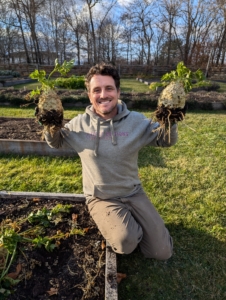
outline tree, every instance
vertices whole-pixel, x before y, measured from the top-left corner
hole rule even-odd
[[[175,38],[173,39],[167,35],[170,39],[170,40],[165,39],[160,48],[159,55],[159,64],[174,65],[175,65],[181,60],[180,56],[180,52],[179,50],[183,45],[183,41],[181,40],[175,39]],[[169,50],[170,48],[170,52]]]
[[[97,50],[100,43],[103,26],[103,25],[109,14],[109,13],[116,4],[118,0],[111,0],[107,2],[105,2],[101,0],[86,0],[87,7],[88,11],[90,25],[93,44],[92,49],[93,47],[93,63],[97,63],[100,59],[99,55]],[[94,8],[97,4],[101,4],[102,8],[101,11],[97,9],[96,12]],[[97,14],[98,11],[98,16]]]
[[[85,0],[87,5],[89,16],[91,28],[91,32],[93,41],[93,55],[94,63],[98,62],[97,61],[97,53],[96,36],[94,23],[93,10],[94,6],[102,0]]]
[[[107,30],[109,33],[109,39],[107,37],[107,41],[108,40],[112,40],[111,41],[112,46],[115,42],[114,31],[114,22],[113,18],[109,17],[108,18],[109,13],[113,7],[114,7],[117,2],[117,0],[113,0],[113,1],[108,2],[107,6],[105,5],[103,5],[103,12],[101,16],[101,18],[99,18],[99,22],[97,24],[97,33],[98,37],[97,46],[99,49],[101,46],[101,41],[106,40],[106,39],[103,39],[103,35],[104,37]],[[98,53],[97,60],[99,61],[102,59],[100,53],[100,51],[98,51]],[[109,46],[110,46],[109,42],[108,45]]]
[[[181,0],[181,10],[180,12],[181,26],[174,25],[174,31],[177,38],[183,40],[183,47],[180,48],[182,59],[184,63],[189,65],[193,62],[192,60],[193,54],[197,45],[198,44],[202,44],[209,34],[216,15],[215,12],[209,9],[209,2],[206,0]]]
[[[216,39],[215,42],[215,46],[213,47],[215,59],[215,64],[217,65],[221,64],[222,66],[224,63],[225,58],[225,54],[226,48],[225,50],[226,42],[226,5],[225,1],[221,0],[218,0],[216,4],[216,9],[218,12],[218,16],[216,19],[216,26],[215,35],[214,35]]]
[[[81,63],[81,50],[82,46],[84,43],[83,34],[84,36],[85,27],[84,14],[83,7],[80,6],[76,0],[64,0],[62,1],[63,5],[63,12],[64,18],[68,25],[69,29],[72,33],[74,38],[73,41],[74,46],[75,44],[77,55],[77,62],[79,66]],[[70,9],[67,8],[70,7]]]
[[[109,18],[102,22],[102,23],[100,27],[99,26],[98,37],[98,50],[99,48],[98,55],[98,60],[108,61],[114,63],[115,65],[116,61],[118,52],[118,45],[117,41],[119,37],[120,33],[120,25],[115,21],[114,21],[110,18]]]
[[[23,47],[25,52],[27,64],[31,62],[28,50],[27,44],[27,40],[25,35],[23,19],[21,11],[19,9],[19,4],[18,0],[2,0],[1,5],[1,17],[5,19],[1,21],[5,24],[6,28],[8,26],[12,26],[20,30],[21,35],[23,43]]]
[[[42,62],[39,46],[39,43],[36,31],[37,20],[37,16],[39,12],[43,9],[45,2],[45,0],[16,0],[18,5],[18,9],[23,13],[26,20],[27,25],[30,30],[33,47],[35,55],[35,62],[41,64]]]
[[[18,35],[18,30],[14,28],[8,24],[1,28],[0,29],[0,55],[3,63],[11,64],[10,63],[10,62],[14,62],[14,57],[13,55],[16,49],[17,50],[19,50],[20,44],[20,38]],[[14,42],[17,41],[17,49],[16,48]]]
[[[175,27],[176,21],[179,15],[180,4],[181,4],[179,0],[173,1],[175,0],[161,0],[159,4],[159,10],[160,18],[159,27],[166,31],[167,37],[167,44],[165,42],[165,45],[167,45],[167,56],[165,58],[166,64],[169,65],[171,61],[171,54],[172,50],[175,51],[175,49],[172,49],[173,42],[175,46],[175,39],[174,30],[173,30]],[[164,24],[165,26],[162,25]]]
[[[128,22],[130,27],[128,32],[125,28],[125,36],[129,37],[131,43],[131,34],[133,31],[142,46],[140,50],[142,54],[141,56],[145,58],[145,62],[149,65],[151,61],[151,45],[154,35],[152,20],[154,19],[154,14],[153,14],[155,2],[146,0],[135,0],[126,8],[126,12],[121,19],[125,22],[124,25],[126,29]]]

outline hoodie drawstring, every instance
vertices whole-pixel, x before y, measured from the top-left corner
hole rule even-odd
[[[112,144],[115,145],[117,144],[116,137],[113,124],[113,119],[111,119],[110,122],[110,126],[111,134]]]
[[[97,129],[95,142],[94,151],[94,156],[97,156],[98,152],[99,145],[100,133],[100,120],[98,117],[97,122]],[[111,140],[113,145],[116,145],[117,143],[116,137],[113,124],[113,119],[110,120],[110,124]]]
[[[97,155],[97,154],[99,146],[99,141],[100,127],[100,121],[98,117],[97,122],[97,132],[95,141],[94,154],[96,157]]]

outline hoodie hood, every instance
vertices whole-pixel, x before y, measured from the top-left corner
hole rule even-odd
[[[118,109],[117,115],[116,115],[112,118],[108,119],[104,119],[97,115],[94,110],[93,105],[90,105],[87,107],[85,112],[89,115],[92,121],[92,123],[96,124],[96,137],[94,149],[94,155],[97,156],[98,154],[99,143],[100,135],[100,128],[101,124],[104,124],[109,123],[110,130],[111,134],[111,140],[113,145],[117,145],[117,139],[115,133],[114,127],[114,123],[120,120],[129,114],[130,112],[127,108],[126,104],[123,101],[119,100],[118,101],[117,107]]]

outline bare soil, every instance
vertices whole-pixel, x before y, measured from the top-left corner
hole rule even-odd
[[[64,238],[50,240],[57,246],[51,252],[46,250],[44,246],[36,248],[30,243],[25,243],[19,242],[17,246],[17,255],[7,274],[13,278],[20,280],[18,284],[8,287],[12,294],[6,298],[3,297],[2,292],[3,281],[0,282],[0,299],[7,299],[12,300],[27,299],[56,300],[60,299],[71,300],[76,300],[87,299],[91,300],[104,299],[104,287],[105,251],[103,238],[90,217],[85,204],[68,201],[42,199],[34,198],[29,200],[25,198],[23,199],[0,199],[0,211],[1,235],[5,227],[14,229],[19,234],[28,230],[32,230],[39,224],[43,230],[41,236],[53,237],[60,232],[66,234],[75,228],[84,231],[84,235],[77,234],[65,235]],[[44,207],[49,211],[59,203],[64,204],[73,204],[69,212],[60,213],[51,218],[48,227],[44,226],[39,223],[31,223],[26,219],[31,212],[42,211]],[[30,233],[30,238],[34,238],[33,233]]]
[[[39,124],[37,120],[34,118],[10,118],[0,117],[0,139],[9,139],[30,140],[34,140],[38,141],[42,140],[42,134],[43,126]]]

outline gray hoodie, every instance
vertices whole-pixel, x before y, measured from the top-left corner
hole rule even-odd
[[[87,107],[85,113],[79,115],[66,124],[64,128],[57,132],[52,136],[48,133],[45,134],[45,138],[50,147],[59,148],[65,143],[74,149],[81,158],[83,174],[83,189],[84,193],[88,198],[95,197],[106,199],[120,197],[126,197],[135,193],[141,183],[138,176],[138,153],[141,148],[145,146],[168,147],[176,143],[177,139],[177,125],[171,126],[170,143],[168,141],[168,137],[162,130],[158,130],[159,124],[153,122],[140,113],[128,110],[125,103],[119,100],[118,103],[118,114],[111,119],[105,120],[98,116],[93,110],[92,104]]]

